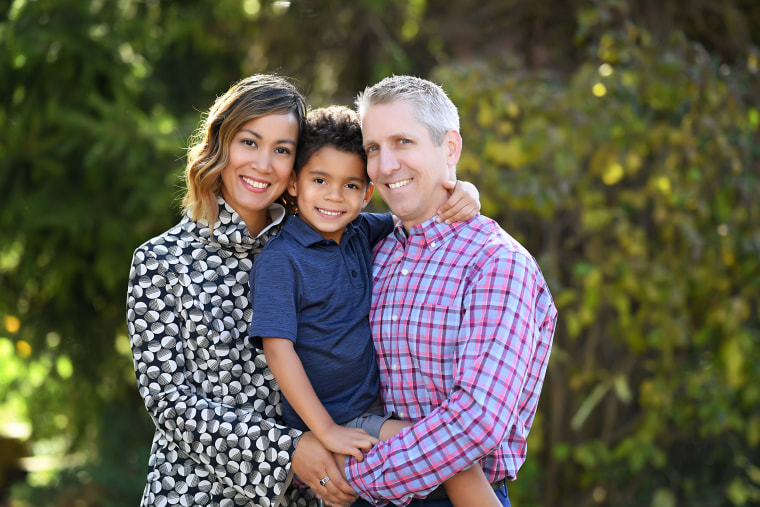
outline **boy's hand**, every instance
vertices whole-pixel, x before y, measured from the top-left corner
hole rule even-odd
[[[327,449],[335,453],[354,456],[358,461],[363,461],[363,453],[369,451],[379,440],[368,433],[364,430],[355,428],[348,428],[335,424],[318,436],[320,440]]]
[[[451,194],[448,200],[442,207],[437,210],[438,213],[437,222],[444,222],[447,224],[466,221],[479,214],[480,208],[479,193],[476,187],[470,182],[445,180],[443,185]]]

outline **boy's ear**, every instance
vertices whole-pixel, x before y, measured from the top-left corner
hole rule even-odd
[[[370,181],[367,186],[364,196],[362,204],[362,209],[364,209],[370,201],[374,191],[374,186],[373,182]]]
[[[287,188],[287,191],[291,196],[296,197],[297,195],[297,189],[296,182],[297,178],[295,172],[296,171],[291,171]]]

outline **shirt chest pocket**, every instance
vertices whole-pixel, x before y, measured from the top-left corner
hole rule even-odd
[[[455,304],[452,297],[451,303],[446,305],[434,304],[410,304],[407,319],[409,330],[404,334],[408,337],[410,360],[424,376],[428,389],[433,397],[444,396],[441,400],[431,399],[432,402],[441,402],[450,388],[449,384],[453,376],[461,318],[460,306]]]

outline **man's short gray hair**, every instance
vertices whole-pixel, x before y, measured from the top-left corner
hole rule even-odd
[[[445,134],[450,130],[460,131],[460,125],[458,111],[441,86],[427,80],[417,77],[405,75],[387,77],[374,85],[368,87],[357,95],[356,102],[358,115],[363,118],[365,112],[370,106],[395,102],[404,102],[409,104],[413,107],[415,119],[427,129],[435,145],[440,146],[443,142]]]

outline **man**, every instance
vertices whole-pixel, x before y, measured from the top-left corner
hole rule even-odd
[[[438,484],[478,462],[503,505],[510,505],[505,482],[514,479],[526,456],[526,440],[535,414],[551,348],[557,313],[541,271],[527,250],[491,220],[481,215],[461,224],[436,223],[436,213],[447,197],[441,181],[453,178],[462,147],[457,109],[438,85],[414,76],[393,76],[369,87],[356,98],[368,161],[368,173],[384,201],[402,224],[378,245],[374,253],[371,325],[378,357],[385,409],[415,424],[374,447],[361,462],[349,457],[345,469],[348,481],[362,497],[382,504],[385,500],[402,505],[452,505]],[[436,498],[435,503],[420,503],[423,497]]]

